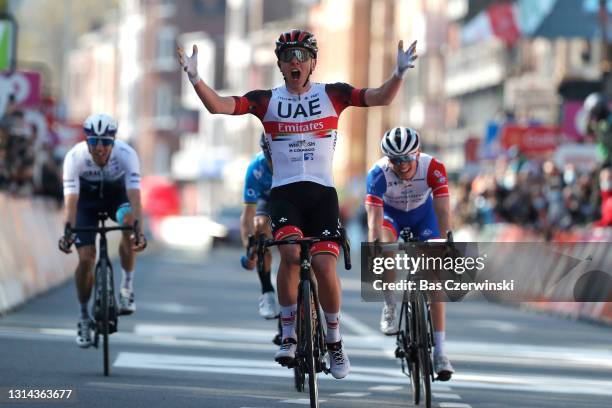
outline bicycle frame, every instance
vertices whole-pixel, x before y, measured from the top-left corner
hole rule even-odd
[[[68,236],[77,232],[94,232],[100,236],[99,241],[99,253],[95,268],[94,286],[93,290],[94,294],[94,300],[92,306],[92,314],[95,320],[94,331],[94,347],[98,348],[99,337],[102,333],[103,341],[103,360],[104,376],[110,375],[109,350],[109,341],[108,336],[118,330],[118,318],[117,301],[114,291],[114,275],[111,262],[108,253],[108,246],[106,236],[106,232],[119,230],[124,231],[132,230],[138,237],[138,221],[135,222],[133,226],[126,226],[106,227],[105,222],[108,218],[107,214],[103,212],[98,214],[98,226],[94,227],[72,228],[68,223],[65,228],[65,235]]]
[[[418,284],[414,290],[404,292],[399,317],[399,330],[396,337],[396,347],[395,354],[401,361],[402,372],[410,377],[413,394],[413,404],[419,404],[421,397],[421,391],[423,391],[426,408],[431,408],[431,382],[435,381],[431,353],[434,346],[433,327],[430,306],[430,299],[428,293],[421,291]],[[405,229],[401,231],[402,240],[407,244],[419,242],[409,230]],[[448,238],[452,240],[452,234]]]
[[[296,324],[298,341],[294,366],[295,387],[299,391],[304,391],[305,374],[308,373],[310,398],[310,408],[318,408],[318,389],[316,377],[317,372],[329,373],[324,360],[327,349],[321,315],[317,283],[312,270],[310,248],[315,243],[325,241],[332,241],[340,243],[343,248],[345,265],[345,269],[351,269],[350,252],[350,246],[343,229],[339,229],[339,235],[330,237],[315,237],[299,239],[271,240],[266,240],[264,236],[260,235],[257,248],[258,258],[258,264],[263,263],[263,253],[267,247],[283,245],[300,245],[300,280],[298,286],[298,311],[296,317]]]

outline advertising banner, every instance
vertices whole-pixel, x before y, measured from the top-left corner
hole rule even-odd
[[[506,125],[502,132],[501,143],[503,148],[507,149],[513,146],[517,146],[522,153],[542,153],[556,150],[559,143],[560,132],[559,128],[552,126],[532,126]]]

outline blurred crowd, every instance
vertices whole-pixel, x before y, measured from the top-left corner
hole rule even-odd
[[[579,167],[572,163],[558,164],[549,158],[526,157],[514,146],[487,168],[478,172],[476,176],[461,179],[458,186],[456,206],[454,210],[455,218],[460,223],[483,225],[501,222],[517,224],[534,230],[550,240],[559,232],[567,231],[574,227],[587,226],[612,227],[612,112],[607,98],[602,93],[593,93],[587,97],[584,103],[585,118],[584,143],[595,143],[599,159]]]
[[[48,136],[47,131],[38,119],[43,116],[39,113],[34,115],[21,109],[15,104],[14,99],[10,97],[4,114],[0,120],[0,189],[18,196],[29,196],[33,194],[49,196],[56,199],[60,203],[62,199],[61,178],[61,164],[62,158],[55,149],[56,145]]]
[[[572,164],[567,164],[560,168],[553,160],[529,159],[518,155],[510,158],[502,157],[497,159],[491,172],[481,172],[474,177],[460,179],[456,191],[456,205],[454,211],[455,218],[459,224],[471,224],[482,225],[502,222],[516,224],[533,229],[551,239],[558,231],[566,231],[575,226],[582,226],[594,223],[601,219],[601,196],[599,186],[599,170],[595,168],[577,168]]]

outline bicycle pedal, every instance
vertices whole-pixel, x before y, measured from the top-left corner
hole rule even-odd
[[[292,368],[296,365],[294,357],[293,359],[288,357],[281,357],[274,360],[283,367]]]
[[[398,348],[396,348],[395,351],[395,357],[398,358],[404,358],[406,354],[407,353],[403,352],[405,351]]]

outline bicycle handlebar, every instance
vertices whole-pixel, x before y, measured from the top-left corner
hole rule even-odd
[[[70,223],[65,223],[64,236],[70,236],[74,233],[83,232],[106,233],[110,231],[133,231],[135,238],[135,244],[139,246],[140,240],[139,220],[135,220],[133,225],[129,226],[119,226],[105,227],[107,226],[99,227],[81,227],[73,228]]]
[[[350,255],[350,243],[343,228],[339,228],[339,234],[332,236],[325,237],[325,236],[302,238],[275,240],[267,240],[263,235],[260,235],[257,244],[258,263],[263,263],[263,253],[267,247],[285,245],[302,245],[304,244],[310,247],[314,244],[319,242],[332,241],[341,245],[343,250],[345,269],[350,270],[352,266]],[[259,265],[260,269],[263,265]]]

